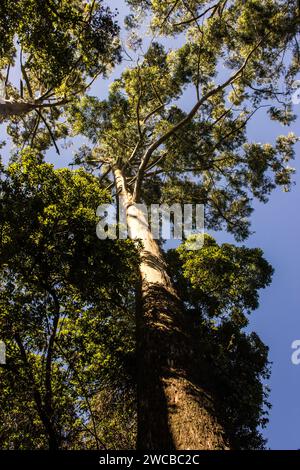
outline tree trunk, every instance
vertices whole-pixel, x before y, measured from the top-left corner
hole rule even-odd
[[[181,303],[168,275],[163,257],[158,244],[147,227],[147,221],[142,211],[137,208],[133,209],[132,195],[126,190],[124,178],[120,170],[115,170],[116,183],[121,199],[121,203],[127,212],[127,221],[130,238],[142,238],[143,247],[140,252],[141,259],[140,270],[140,304],[137,310],[138,405],[138,425],[137,448],[141,450],[185,450],[224,449],[228,447],[222,426],[218,423],[213,397],[195,381],[195,352],[192,345],[193,341],[184,317]]]
[[[58,450],[59,448],[60,438],[59,434],[55,430],[52,420],[52,415],[50,415],[44,407],[42,398],[39,390],[36,385],[33,373],[29,362],[28,361],[26,351],[22,342],[20,335],[17,333],[15,333],[15,340],[19,348],[22,360],[27,370],[28,376],[31,383],[33,397],[35,402],[37,411],[45,430],[45,433],[47,437],[49,450]]]

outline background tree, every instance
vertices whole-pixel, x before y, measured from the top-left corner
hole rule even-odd
[[[246,125],[259,109],[266,107],[270,118],[288,125],[294,118],[291,109],[292,83],[299,69],[299,2],[267,0],[203,2],[183,2],[129,1],[138,13],[128,18],[127,25],[137,28],[139,20],[147,10],[151,18],[150,29],[157,35],[180,36],[181,46],[168,51],[154,39],[136,66],[129,67],[111,86],[109,97],[104,101],[88,96],[69,107],[69,120],[75,132],[89,138],[95,147],[81,149],[75,161],[89,163],[97,162],[107,166],[103,177],[110,176],[109,187],[114,186],[128,215],[128,225],[131,236],[139,238],[145,223],[143,213],[137,209],[133,217],[131,212],[134,203],[186,203],[195,202],[205,204],[207,227],[211,229],[225,228],[241,241],[250,234],[249,221],[254,197],[266,203],[271,192],[277,185],[289,190],[293,170],[288,164],[293,157],[293,145],[297,140],[296,135],[279,136],[275,145],[247,142]],[[193,362],[190,351],[190,330],[182,315],[182,302],[171,281],[160,248],[148,231],[141,254],[141,309],[137,324],[139,353],[138,446],[145,449],[198,448],[225,448],[227,444],[222,427],[215,421],[215,410],[207,414],[187,365]],[[194,88],[195,103],[187,112],[182,106],[186,87]],[[288,66],[283,59],[288,56]]]
[[[114,14],[101,1],[62,0],[22,0],[18,1],[4,0],[0,7],[0,79],[1,83],[0,98],[0,120],[11,119],[11,125],[8,130],[12,137],[16,137],[17,129],[22,125],[22,140],[20,145],[37,143],[44,150],[51,141],[56,147],[56,140],[66,135],[67,130],[59,118],[63,106],[78,94],[84,94],[87,88],[101,75],[105,75],[120,58],[120,47],[118,39],[119,28],[115,22]]]
[[[183,243],[175,250],[169,250],[166,255],[170,274],[177,291],[184,304],[184,310],[194,337],[196,362],[194,374],[199,376],[195,379],[213,393],[217,404],[217,413],[223,425],[231,448],[236,449],[261,449],[265,447],[265,442],[259,430],[267,424],[267,416],[270,405],[267,400],[269,389],[263,384],[269,376],[268,349],[255,333],[246,334],[245,328],[248,324],[248,315],[258,307],[258,291],[270,284],[273,270],[263,257],[262,250],[224,244],[219,246],[211,236],[206,235],[204,247],[199,250],[191,251],[188,243]]]
[[[95,206],[109,200],[108,195],[101,187],[97,179],[82,170],[54,170],[52,166],[43,162],[38,153],[26,148],[17,161],[1,171],[0,322],[1,340],[5,341],[7,352],[7,364],[0,369],[1,409],[1,423],[0,434],[1,448],[11,449],[50,448],[103,448],[111,445],[109,435],[103,442],[98,431],[104,427],[102,416],[95,422],[93,402],[105,384],[115,384],[121,398],[126,393],[126,363],[131,364],[134,351],[134,335],[129,333],[132,326],[130,319],[132,296],[132,286],[136,277],[136,254],[131,242],[107,241],[100,243],[96,236]]]

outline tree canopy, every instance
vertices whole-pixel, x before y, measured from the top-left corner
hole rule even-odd
[[[108,72],[115,63],[120,59],[118,35],[119,30],[112,12],[99,1],[88,1],[22,0],[17,2],[5,0],[0,5],[0,79],[2,83],[0,102],[0,114],[3,118],[24,114],[35,109],[35,119],[32,131],[41,124],[46,124],[41,110],[60,106],[66,103],[75,95],[85,91],[91,81]],[[19,84],[16,71],[20,71]]]
[[[299,0],[126,0],[131,10],[124,23],[131,36],[130,51],[121,48],[115,14],[100,1],[6,0],[0,4],[0,77],[2,81],[0,115],[14,146],[9,164],[1,166],[0,191],[0,331],[7,348],[7,363],[0,368],[1,411],[0,444],[5,449],[133,448],[137,437],[138,448],[158,450],[164,441],[168,450],[208,448],[261,449],[266,445],[259,429],[267,423],[268,391],[263,382],[269,377],[268,350],[256,334],[245,331],[250,313],[259,307],[259,290],[269,286],[273,271],[261,250],[219,243],[207,234],[203,248],[191,251],[185,241],[175,250],[164,251],[148,230],[146,240],[134,244],[131,240],[98,240],[96,234],[96,208],[103,203],[124,204],[128,225],[135,217],[135,228],[142,230],[141,214],[131,217],[128,210],[137,203],[154,204],[204,204],[206,230],[228,230],[239,242],[249,237],[254,198],[266,203],[275,187],[288,191],[292,186],[294,147],[299,138],[291,132],[278,136],[275,142],[258,143],[248,138],[248,123],[260,114],[287,127],[295,118],[292,109],[293,83],[300,70]],[[59,154],[60,138],[87,139],[75,153],[71,168],[56,169],[47,162],[47,150],[53,145]],[[130,62],[111,83],[106,100],[99,91],[95,97],[89,90],[99,76],[106,76],[122,58]]]
[[[134,346],[133,335],[124,336],[124,331],[132,329],[132,322],[128,320],[136,271],[135,264],[136,258],[135,249],[130,241],[100,243],[96,236],[96,223],[95,206],[109,200],[109,196],[101,187],[97,179],[83,171],[55,170],[52,165],[43,163],[40,155],[26,148],[20,156],[20,160],[1,170],[1,187],[0,310],[1,339],[6,343],[7,363],[1,370],[1,447],[7,449],[92,447],[103,448],[103,443],[99,440],[93,419],[92,399],[114,377],[125,375],[121,366],[133,353]]]
[[[176,35],[185,32],[186,38],[178,48],[165,48],[155,36],[149,47],[134,67],[129,67],[111,84],[109,98],[103,101],[96,97],[86,96],[69,107],[69,120],[75,133],[86,135],[93,144],[92,149],[85,145],[78,154],[76,162],[102,163],[113,169],[116,164],[122,169],[128,188],[136,201],[143,200],[157,203],[194,202],[206,204],[206,225],[210,229],[225,228],[239,239],[246,238],[249,233],[249,217],[252,212],[252,197],[266,202],[271,191],[278,185],[286,190],[290,188],[293,169],[289,164],[294,155],[293,146],[298,139],[294,134],[278,136],[276,144],[251,142],[247,136],[247,125],[259,110],[266,109],[271,119],[288,125],[295,118],[291,109],[292,84],[299,69],[299,49],[297,39],[299,31],[298,4],[294,1],[251,1],[221,2],[213,5],[209,2],[175,2],[170,6],[169,2],[129,1],[137,10],[140,19],[142,9],[150,9],[152,34]],[[194,104],[186,111],[185,92],[194,88]],[[290,58],[288,64],[282,60],[288,54]],[[129,25],[137,27],[132,17]]]

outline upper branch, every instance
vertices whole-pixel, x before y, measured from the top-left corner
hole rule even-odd
[[[187,115],[183,119],[173,126],[164,134],[151,144],[146,151],[141,161],[138,171],[133,196],[134,201],[138,201],[140,197],[141,183],[142,185],[143,178],[150,159],[154,151],[180,129],[190,122],[197,113],[199,109],[208,99],[224,89],[238,78],[242,73],[246,67],[251,57],[260,46],[264,39],[261,39],[253,49],[249,53],[241,67],[222,84],[213,88],[209,91],[201,98],[197,102]]]

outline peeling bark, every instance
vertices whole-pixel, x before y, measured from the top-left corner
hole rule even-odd
[[[115,172],[116,185],[120,196],[120,200],[127,212],[127,223],[131,238],[141,238],[139,234],[143,233],[143,247],[140,252],[141,259],[140,270],[140,300],[137,310],[138,409],[138,427],[137,448],[141,450],[180,450],[229,449],[223,429],[217,420],[213,397],[201,387],[195,378],[197,371],[193,341],[184,317],[181,303],[168,275],[165,263],[159,246],[149,230],[143,213],[136,208],[132,211],[133,203],[132,195],[127,191],[122,171],[118,169]]]

